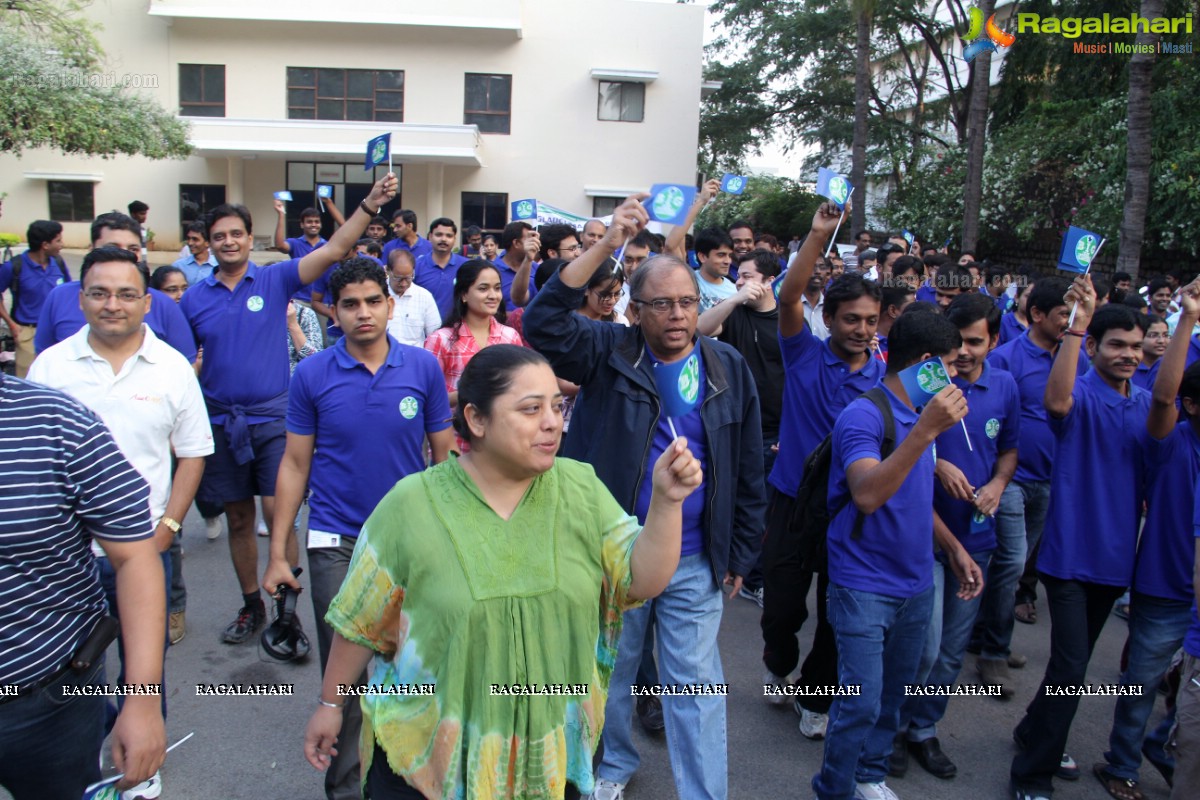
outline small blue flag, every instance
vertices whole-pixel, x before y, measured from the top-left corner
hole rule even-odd
[[[938,357],[934,357],[899,372],[898,374],[913,406],[919,409],[924,407],[935,396],[951,382],[942,359]]]
[[[370,140],[367,144],[364,165],[364,170],[370,170],[375,166],[388,161],[390,150],[390,133],[386,133]]]
[[[292,201],[293,199],[292,194],[288,191],[276,191],[274,194],[274,198],[278,200],[285,201]]]
[[[747,182],[746,177],[727,173],[722,177],[721,187],[721,191],[736,195],[742,194],[746,186]]]
[[[973,534],[987,532],[993,530],[995,526],[995,518],[984,514],[977,509],[972,509],[969,532]]]
[[[853,189],[852,184],[843,176],[829,169],[820,167],[816,187],[817,193],[828,198],[842,211]]]
[[[911,232],[906,229],[903,229],[901,234],[910,247],[911,247],[915,239],[915,235]]]
[[[531,198],[514,201],[512,204],[512,212],[511,217],[513,221],[537,219],[538,215],[537,200]]]
[[[327,199],[332,198],[333,194],[333,185],[317,185],[317,193],[319,197]]]
[[[685,416],[696,407],[699,397],[699,365],[697,353],[693,351],[688,357],[672,363],[656,363],[654,371],[655,381],[662,408],[662,413],[670,419]]]
[[[697,189],[692,186],[680,184],[654,184],[650,191],[650,197],[644,202],[649,213],[650,219],[667,224],[680,224],[685,221],[689,209],[696,197]]]
[[[1058,269],[1080,274],[1087,273],[1091,263],[1104,240],[1101,235],[1070,225],[1064,237],[1057,267]]]

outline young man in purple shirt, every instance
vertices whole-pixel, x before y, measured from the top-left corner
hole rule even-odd
[[[212,422],[215,452],[209,458],[198,495],[224,505],[228,520],[231,555],[243,599],[239,616],[225,629],[223,640],[228,643],[244,643],[263,623],[266,613],[258,590],[254,495],[263,496],[264,517],[272,520],[276,479],[285,444],[285,420],[290,367],[286,338],[282,336],[290,300],[300,287],[311,283],[352,248],[372,216],[396,193],[396,177],[390,173],[373,186],[368,197],[326,245],[300,258],[262,268],[249,261],[252,244],[251,216],[244,206],[224,204],[208,214],[208,237],[219,262],[218,270],[185,293],[180,305],[203,352],[200,379]]]
[[[400,209],[393,214],[392,230],[395,237],[384,245],[382,259],[386,262],[391,252],[398,248],[408,250],[415,259],[432,252],[432,246],[430,241],[420,236],[417,232],[418,217],[414,212],[408,209]]]
[[[768,479],[771,487],[762,555],[763,595],[764,684],[784,685],[800,659],[796,635],[808,616],[806,600],[815,574],[803,564],[793,518],[805,460],[832,430],[838,415],[847,404],[877,384],[884,374],[886,366],[871,353],[880,312],[880,289],[876,283],[855,275],[843,275],[825,293],[823,319],[830,336],[822,342],[805,320],[804,295],[820,253],[835,230],[839,216],[835,212],[819,211],[813,218],[812,227],[779,287],[779,335],[785,369],[782,414],[779,431],[779,452]],[[836,643],[826,617],[827,576],[820,574],[817,587],[817,626],[811,650],[801,669],[799,684],[813,687],[833,684],[837,677]],[[800,729],[805,736],[816,739],[823,737],[831,698],[819,695],[797,698],[795,708],[801,714]],[[783,702],[783,692],[768,696],[768,702]]]
[[[303,236],[287,238],[285,232],[286,206],[283,200],[274,199],[274,208],[277,213],[277,223],[274,234],[274,244],[277,249],[295,259],[301,258],[326,244],[326,240],[320,234],[322,224],[320,212],[314,208],[306,208],[301,211],[300,224]],[[310,285],[305,285],[295,294],[294,298],[309,304],[311,295]]]
[[[1036,566],[1051,608],[1050,658],[1038,691],[1012,735],[1019,748],[1010,768],[1010,796],[1016,800],[1033,800],[1053,794],[1052,779],[1059,770],[1080,695],[1069,690],[1086,683],[1087,666],[1097,640],[1117,598],[1132,581],[1144,487],[1149,393],[1130,383],[1140,359],[1144,333],[1132,308],[1112,305],[1096,310],[1096,294],[1089,276],[1077,277],[1064,299],[1069,306],[1077,305],[1076,328],[1066,330],[1046,385],[1044,403],[1057,444],[1052,467],[1050,501]],[[1081,345],[1085,340],[1093,368],[1076,382]]]
[[[428,236],[433,250],[428,254],[417,257],[415,264],[414,282],[426,289],[433,295],[444,320],[448,316],[454,304],[454,285],[458,269],[467,259],[453,252],[457,231],[456,223],[451,219],[443,217],[433,220]]]
[[[24,378],[36,354],[34,341],[41,311],[48,297],[55,287],[70,282],[71,278],[64,261],[59,255],[63,247],[62,225],[56,221],[38,220],[29,225],[27,232],[28,251],[0,265],[0,317],[7,325],[15,343],[16,350],[15,373],[17,377]],[[4,307],[3,298],[5,291],[12,297],[11,312]]]
[[[881,397],[860,397],[847,405],[834,424],[828,501],[832,517],[828,528],[829,618],[838,646],[837,684],[861,687],[857,695],[836,696],[830,710],[822,768],[811,783],[818,800],[896,800],[885,782],[906,686],[914,683],[933,609],[934,545],[945,553],[962,601],[973,599],[982,589],[982,571],[934,511],[934,442],[941,433],[958,429],[969,408],[961,388],[949,383],[918,412],[898,373],[932,357],[948,358],[961,347],[961,337],[952,323],[934,312],[918,310],[902,314],[891,330],[887,375],[872,392]],[[895,448],[883,458],[886,421],[877,402],[886,403],[893,421]],[[956,375],[953,362],[945,364],[949,377]]]

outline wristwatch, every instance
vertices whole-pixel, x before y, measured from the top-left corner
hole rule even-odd
[[[372,217],[378,216],[380,210],[372,210],[366,203],[365,199],[360,202],[359,207],[367,214]]]
[[[174,533],[178,533],[181,529],[181,523],[170,517],[165,516],[160,519],[160,524],[164,525]]]

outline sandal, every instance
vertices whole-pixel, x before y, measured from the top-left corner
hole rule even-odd
[[[1034,602],[1017,604],[1014,609],[1014,616],[1016,620],[1025,624],[1035,624],[1037,620],[1036,608]]]
[[[1144,795],[1139,791],[1137,781],[1118,778],[1107,771],[1108,763],[1101,762],[1094,765],[1093,772],[1104,787],[1108,794],[1116,800],[1144,800]]]

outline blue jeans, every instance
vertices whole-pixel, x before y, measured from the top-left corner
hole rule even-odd
[[[70,670],[61,677],[35,693],[0,705],[0,786],[9,791],[15,800],[79,800],[86,786],[100,779],[99,758],[104,737],[104,698],[97,696],[64,697],[64,688],[87,685],[106,686],[103,658],[82,676]]]
[[[1134,591],[1130,603],[1128,665],[1120,680],[1121,685],[1142,685],[1142,697],[1119,696],[1116,703],[1109,750],[1105,754],[1111,774],[1123,779],[1137,780],[1142,760],[1141,749],[1148,720],[1154,708],[1158,684],[1169,667],[1172,657],[1181,644],[1190,624],[1191,602],[1152,597]],[[1165,742],[1165,731],[1159,730],[1146,741],[1161,752],[1161,746],[1155,746],[1155,739]],[[1172,763],[1169,757],[1161,753],[1167,763]]]
[[[839,685],[862,687],[859,696],[836,696],[830,711],[822,767],[811,783],[819,800],[849,800],[854,794],[856,783],[876,783],[885,780],[906,686],[914,682],[920,663],[933,606],[934,591],[932,587],[912,598],[895,598],[829,584],[828,613],[837,644]]]
[[[101,584],[112,616],[119,619],[117,599],[116,575],[108,557],[96,557]],[[124,697],[117,696],[116,706],[106,701],[106,710],[105,735],[111,732],[118,713],[123,704]],[[170,599],[172,576],[170,550],[161,553],[165,579],[166,598]],[[121,663],[117,679],[117,686],[125,684],[125,656],[123,636],[117,636],[118,652]],[[161,708],[165,721],[167,714],[165,674],[165,662],[162,681]],[[164,630],[164,663],[166,650],[170,646],[169,621]]]
[[[722,595],[714,579],[707,556],[703,553],[681,558],[676,572],[661,596],[625,613],[616,663],[611,677],[602,741],[603,757],[597,773],[601,779],[627,784],[641,761],[633,743],[631,729],[634,701],[631,690],[642,654],[645,629],[652,609],[656,619],[659,671],[664,684],[725,684],[716,640],[722,613]],[[662,702],[668,748],[677,794],[689,800],[723,800],[727,793],[726,698],[718,695],[662,696]]]
[[[1009,656],[1014,623],[1014,601],[1017,584],[1023,573],[1028,553],[1032,553],[1040,540],[1048,508],[1051,484],[1047,481],[1018,483],[1012,480],[1002,494],[996,517],[996,531],[997,545],[988,568],[977,621],[971,637],[970,649],[980,653],[980,658],[986,660],[1006,660]]]
[[[931,686],[951,686],[956,682],[963,663],[965,652],[981,601],[982,594],[971,600],[963,601],[956,596],[961,585],[947,563],[937,560],[934,569],[934,587],[933,614],[928,630],[925,647],[915,683]],[[917,743],[937,736],[936,724],[944,717],[949,700],[947,695],[915,695],[907,698],[901,710],[900,731],[907,730],[908,739]],[[991,551],[982,551],[970,554],[983,573],[987,573]]]

